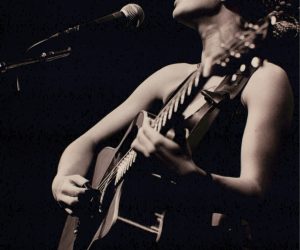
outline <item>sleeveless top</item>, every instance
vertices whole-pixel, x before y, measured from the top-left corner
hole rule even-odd
[[[241,92],[235,98],[224,105],[219,114],[192,154],[192,158],[195,164],[207,172],[225,176],[238,177],[240,173],[241,142],[247,118],[247,110],[243,105],[241,101]],[[177,249],[195,249],[199,247],[206,249],[225,247],[232,249],[240,249],[241,245],[242,231],[230,233],[211,227],[211,219],[212,213],[216,212],[214,206],[210,201],[211,197],[208,190],[200,190],[204,187],[199,183],[199,186],[195,185],[186,188],[186,190],[180,190],[178,197],[179,202],[174,206],[180,210],[187,211],[182,218],[182,223],[189,221],[187,229],[188,234],[186,237],[181,233],[177,238],[182,237],[182,246]],[[197,122],[197,112],[185,120],[184,126],[190,130],[195,126],[195,119]],[[172,245],[169,240],[167,246],[159,249],[172,249]],[[239,214],[234,220],[237,221],[240,219]],[[191,207],[186,209],[186,205]],[[181,244],[177,242],[177,247]],[[176,220],[179,220],[177,214]],[[173,232],[175,236],[177,232]]]
[[[243,133],[246,124],[247,116],[247,110],[241,102],[241,95],[244,87],[235,98],[224,105],[218,115],[205,135],[200,142],[197,149],[193,153],[193,159],[196,164],[208,172],[227,176],[238,177],[240,173],[240,165],[241,145]],[[198,123],[197,113],[197,108],[200,109],[202,104],[200,102],[194,113],[190,114],[184,121],[185,123],[183,127],[185,127],[190,130]],[[183,81],[168,97],[166,103],[172,98],[184,83]],[[227,81],[225,77],[219,84],[214,87],[215,88]],[[247,79],[248,81],[250,79],[255,70],[250,73]],[[197,68],[193,74],[199,69],[200,65],[198,63]],[[199,98],[198,94],[195,99]]]
[[[207,172],[227,176],[238,177],[240,173],[240,165],[241,145],[243,133],[246,124],[247,116],[247,111],[240,99],[240,95],[224,106],[210,128],[201,141],[197,149],[193,153],[193,161]],[[192,116],[187,120],[187,124],[194,117]]]

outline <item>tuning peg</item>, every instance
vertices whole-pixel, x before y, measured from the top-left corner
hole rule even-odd
[[[257,30],[261,27],[258,25],[253,25],[253,29],[255,30]]]
[[[245,35],[243,34],[239,36],[240,41],[241,40],[244,40],[245,39]]]
[[[245,21],[244,22],[244,28],[247,29],[249,25],[249,23]]]
[[[234,82],[237,80],[237,75],[235,74],[233,74],[231,78],[231,81]]]
[[[238,52],[237,51],[234,55],[235,58],[240,58],[241,56],[242,55]]]
[[[223,61],[223,63],[222,61],[220,65],[223,67],[226,67],[227,66],[226,62]]]
[[[255,48],[255,44],[251,43],[248,41],[244,43],[244,46],[250,48],[250,49],[254,49]]]
[[[246,70],[246,65],[244,64],[243,63],[240,67],[240,71],[243,72]]]
[[[256,57],[255,57],[251,60],[251,64],[254,68],[258,68],[261,64],[262,63],[260,58]]]
[[[272,15],[270,18],[270,21],[271,25],[275,25],[277,21],[277,20],[276,16]]]

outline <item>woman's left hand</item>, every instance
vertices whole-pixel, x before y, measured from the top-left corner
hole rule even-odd
[[[172,140],[166,136],[161,135],[161,134],[153,129],[150,125],[150,120],[146,119],[143,125],[139,129],[137,136],[131,145],[133,149],[142,153],[145,157],[156,156],[160,160],[172,171],[176,174],[181,176],[193,173],[199,171],[199,169],[195,164],[192,159],[190,151],[186,145],[180,145]]]

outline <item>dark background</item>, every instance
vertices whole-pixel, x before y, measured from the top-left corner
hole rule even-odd
[[[52,198],[51,185],[61,153],[67,145],[120,103],[138,84],[150,74],[165,65],[177,62],[197,63],[200,59],[201,45],[196,33],[175,22],[172,18],[173,1],[144,0],[134,1],[143,7],[147,18],[140,29],[122,29],[108,25],[106,28],[100,27],[96,30],[50,41],[25,54],[25,50],[32,44],[60,30],[114,12],[129,2],[118,0],[105,0],[101,1],[89,0],[82,1],[58,0],[49,0],[5,1],[1,0],[0,5],[0,61],[13,62],[25,57],[37,56],[44,51],[72,47],[72,53],[70,57],[52,62],[11,71],[0,75],[0,207],[1,214],[0,228],[0,249],[54,249],[58,242],[65,216]],[[291,176],[298,176],[298,129],[298,111],[295,117],[292,158],[288,160],[289,165],[294,167]],[[296,183],[291,197],[297,205],[298,187]],[[296,205],[291,215],[293,219],[298,221],[298,210]],[[288,228],[291,232],[291,241],[295,242],[297,237],[293,228]],[[16,77],[20,78],[21,92],[16,91]],[[297,73],[291,76],[293,82],[297,82]],[[295,92],[298,93],[298,88],[295,84]]]
[[[140,29],[123,29],[110,25],[106,28],[101,28],[62,39],[50,41],[36,48],[26,55],[37,56],[43,51],[72,47],[72,53],[70,57],[45,64],[36,65],[0,75],[0,117],[1,153],[0,158],[1,222],[0,249],[55,249],[65,216],[52,198],[51,185],[61,153],[68,144],[89,128],[126,98],[138,84],[153,72],[165,65],[180,61],[199,62],[201,47],[196,34],[175,23],[172,18],[173,1],[134,1],[143,7],[147,18]],[[121,9],[128,1],[103,1],[87,0],[83,1],[30,0],[0,2],[0,40],[0,61],[13,62],[25,56],[25,51],[30,45],[58,31],[73,25],[97,18]],[[16,91],[16,76],[20,78],[21,92]],[[188,40],[195,42],[187,44]]]

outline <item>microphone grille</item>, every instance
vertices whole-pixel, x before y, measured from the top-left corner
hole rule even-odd
[[[132,24],[138,27],[141,25],[144,20],[145,15],[143,10],[139,5],[131,3],[126,5],[120,10],[125,16],[128,21],[129,24]]]

